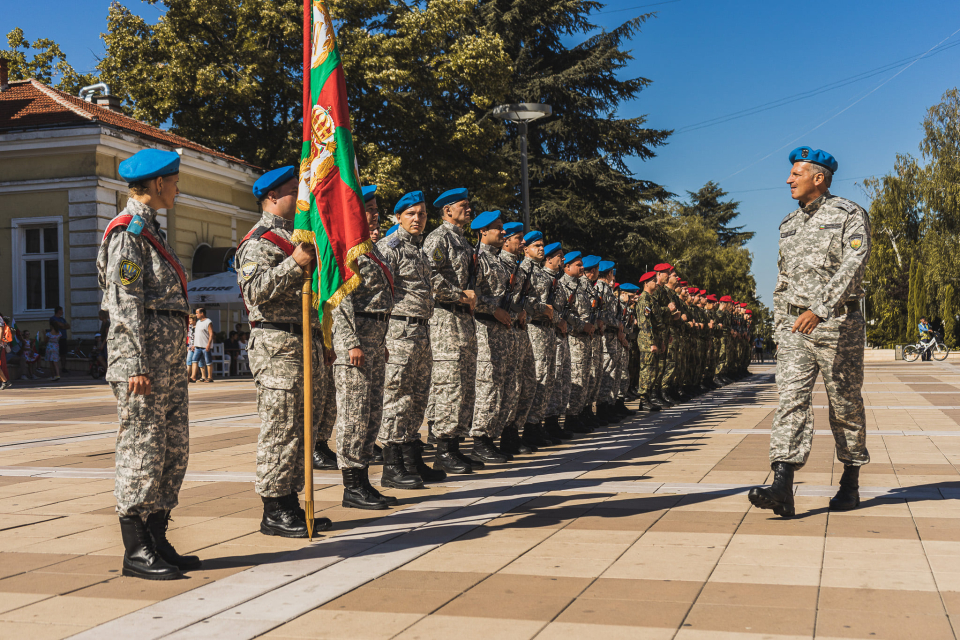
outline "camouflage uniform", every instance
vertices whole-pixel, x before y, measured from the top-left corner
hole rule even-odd
[[[568,335],[574,320],[571,316],[569,308],[573,296],[567,290],[563,283],[564,272],[544,269],[544,273],[553,279],[553,294],[551,300],[554,310],[554,317],[557,325],[561,319],[567,322],[567,333],[561,333],[559,328],[555,328],[555,382],[552,388],[547,389],[548,398],[545,410],[545,417],[560,416],[565,410],[569,401],[571,385],[571,365]]]
[[[103,240],[97,256],[98,281],[103,293],[102,308],[110,314],[111,322],[107,337],[108,367],[106,377],[118,402],[119,429],[116,442],[116,468],[115,491],[119,516],[146,516],[156,511],[171,510],[178,505],[178,495],[187,467],[189,447],[187,380],[182,368],[186,355],[186,319],[189,309],[185,293],[174,267],[142,235],[150,232],[176,261],[176,254],[164,238],[156,221],[157,211],[131,198],[120,215],[139,215],[144,221],[144,229],[139,235],[119,227]],[[135,395],[128,392],[129,377],[147,375],[151,384],[150,395]]]
[[[257,448],[256,491],[261,497],[280,498],[302,490],[304,486],[304,464],[303,441],[304,430],[303,353],[301,292],[304,275],[302,268],[276,245],[265,239],[251,238],[241,244],[236,255],[237,280],[253,326],[248,344],[249,363],[256,384],[261,427]],[[332,402],[332,384],[328,367],[323,366],[322,339],[317,318],[312,321],[313,339],[313,427],[314,433],[324,414],[327,402]],[[293,222],[265,212],[258,224],[289,242],[293,229]],[[273,324],[285,326],[287,330],[276,328]]]
[[[513,350],[513,331],[492,317],[507,292],[510,274],[498,256],[498,249],[490,245],[479,244],[476,280],[477,305],[475,311],[478,354],[477,359],[476,394],[472,428],[469,434],[473,437],[496,437],[501,410],[504,404],[504,396],[510,356]]]
[[[533,365],[532,351],[526,332],[519,326],[518,318],[522,308],[519,303],[525,283],[524,278],[519,269],[520,258],[514,254],[501,250],[498,255],[508,275],[507,310],[513,322],[509,330],[510,346],[502,355],[506,362],[503,402],[495,429],[489,436],[498,437],[505,426],[512,423],[521,409],[521,398],[524,402],[523,413],[525,418],[535,391],[535,382],[531,382],[533,375],[525,376],[525,371],[532,371]]]
[[[424,418],[431,381],[432,354],[428,323],[433,313],[433,301],[430,263],[420,249],[421,241],[420,236],[414,236],[401,227],[385,239],[383,253],[386,265],[394,277],[394,306],[387,333],[387,347],[390,355],[386,368],[382,423],[378,437],[384,444],[401,444],[415,441]]]
[[[582,412],[588,401],[588,393],[592,366],[593,344],[592,337],[583,330],[584,325],[591,322],[593,313],[592,300],[587,290],[591,285],[585,276],[577,279],[565,274],[561,280],[566,291],[573,299],[568,306],[568,339],[570,358],[570,392],[565,414],[576,415]]]
[[[665,348],[666,354],[663,378],[663,390],[671,392],[675,391],[679,385],[678,381],[682,372],[681,367],[681,346],[685,338],[683,320],[679,317],[670,321],[670,339]],[[683,305],[676,293],[667,286],[662,286],[663,296],[667,303],[672,302],[678,311],[682,314]],[[665,312],[670,313],[668,306]]]
[[[600,338],[602,353],[600,360],[597,400],[598,404],[611,405],[615,404],[619,391],[619,377],[621,353],[621,346],[618,337],[621,326],[619,318],[619,303],[616,293],[609,283],[599,279],[596,285],[596,290],[602,301],[600,315],[605,325],[604,331]]]
[[[668,306],[669,300],[665,292],[666,286],[658,285],[650,296],[654,304],[653,313],[656,317],[659,331],[656,337],[659,352],[656,358],[657,365],[656,376],[653,381],[652,392],[657,393],[670,389],[666,383],[666,373],[668,361],[668,347],[673,338],[672,332],[673,318]]]
[[[590,376],[585,406],[589,407],[596,401],[599,394],[600,382],[602,374],[604,345],[603,338],[604,332],[600,331],[598,327],[591,337],[591,357]],[[602,320],[603,308],[603,299],[597,287],[597,283],[591,283],[584,275],[584,285],[591,302],[592,312],[589,319],[593,324],[598,325],[598,321]]]
[[[357,257],[361,283],[333,310],[333,346],[337,357],[333,365],[337,410],[337,460],[340,468],[366,468],[373,456],[374,445],[380,426],[383,412],[386,336],[389,315],[393,308],[393,289],[392,276],[379,249],[375,247],[368,253]],[[363,366],[355,366],[350,363],[349,350],[358,347],[363,351]]]
[[[465,238],[463,229],[445,220],[441,225],[426,237],[422,250],[431,263],[433,288],[435,299],[434,314],[430,321],[430,337],[433,355],[433,366],[430,395],[427,413],[428,419],[433,421],[433,432],[439,437],[464,436],[468,430],[474,407],[477,358],[477,342],[475,322],[468,305],[458,303],[462,292],[469,289],[470,275],[474,260],[474,249]]]
[[[777,364],[777,383],[780,396],[779,407],[773,419],[770,453],[771,462],[788,462],[801,467],[808,459],[814,429],[812,392],[818,373],[822,373],[830,407],[830,425],[834,435],[838,459],[845,464],[859,466],[870,462],[865,442],[865,411],[861,393],[863,378],[864,321],[857,304],[863,293],[861,283],[870,252],[870,228],[868,214],[854,202],[827,193],[788,215],[780,225],[779,277],[774,293],[775,327],[779,349]],[[798,315],[807,308],[823,319],[810,335],[790,331]]]
[[[526,305],[527,316],[526,331],[531,348],[532,368],[523,370],[524,377],[534,390],[529,412],[524,418],[527,423],[539,424],[546,416],[546,411],[551,392],[555,385],[556,347],[555,321],[546,315],[546,307],[552,303],[554,282],[554,277],[544,271],[542,265],[525,256],[520,269],[525,272],[529,283]],[[518,426],[523,426],[517,417]]]
[[[638,391],[642,397],[656,390],[652,387],[657,377],[661,354],[653,353],[649,350],[651,346],[659,346],[658,337],[661,331],[659,314],[654,311],[655,303],[652,294],[643,290],[637,303],[635,313],[637,320],[637,344],[639,352],[640,366]]]

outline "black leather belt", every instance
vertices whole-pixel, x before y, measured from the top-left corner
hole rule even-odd
[[[841,307],[843,314],[850,314],[860,311],[859,303],[855,302],[850,302]],[[788,314],[794,316],[799,316],[810,309],[806,308],[801,308],[789,303],[787,309]]]
[[[147,313],[159,316],[163,316],[174,317],[182,318],[188,315],[184,312],[176,310],[161,310],[149,309],[145,308],[144,311]]]
[[[485,313],[475,313],[474,318],[480,320],[484,320],[497,323],[498,324],[502,324],[493,314]]]
[[[422,318],[406,316],[391,315],[390,318],[392,319],[404,321],[407,324],[412,324],[427,325],[429,320]]]
[[[298,335],[302,335],[302,325],[293,323],[283,323],[261,322],[256,322],[256,328],[269,329],[281,331]]]
[[[468,315],[472,313],[469,305],[458,303],[449,303],[435,302],[435,307],[443,309],[451,312],[468,314]]]
[[[357,317],[361,317],[375,319],[381,321],[388,321],[392,315],[388,313],[382,313],[360,312],[355,311],[354,314]]]
[[[553,322],[550,320],[535,320],[531,322],[531,323],[537,326],[548,328],[553,326]]]

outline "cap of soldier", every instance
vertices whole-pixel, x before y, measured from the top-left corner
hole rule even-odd
[[[570,264],[577,260],[582,260],[582,254],[579,250],[565,253],[564,260],[564,265]]]
[[[722,296],[719,300],[721,302],[732,302],[732,298],[728,295],[724,295],[726,296]]]
[[[790,152],[789,159],[791,164],[798,162],[807,162],[821,166],[827,169],[832,173],[836,173],[838,166],[838,161],[829,153],[820,149],[815,150],[807,146],[803,146],[797,148]]]
[[[478,230],[486,228],[500,217],[501,213],[498,209],[494,211],[487,211],[483,212],[474,218],[470,226],[472,230]]]
[[[621,291],[630,292],[635,292],[640,289],[638,286],[631,283],[625,283],[620,286]]]
[[[423,191],[414,191],[403,195],[394,207],[394,214],[397,215],[410,208],[425,201]]]
[[[692,295],[697,295],[699,290],[695,287],[690,287],[686,290]]]
[[[706,296],[706,300],[715,303],[717,302],[717,297],[713,294],[711,294]]]
[[[659,263],[654,268],[654,272],[667,272],[673,270],[673,266],[668,263]]]
[[[285,166],[270,171],[261,176],[254,184],[252,191],[254,195],[258,200],[262,200],[266,196],[268,192],[297,177],[297,172],[295,166]]]
[[[654,271],[644,273],[640,278],[639,281],[641,284],[646,282],[646,281],[650,280],[656,276],[656,272]]]
[[[680,285],[686,285],[688,284],[687,281],[683,280],[679,280],[678,283]]]
[[[503,225],[504,237],[507,238],[512,237],[512,236],[523,232],[523,222],[508,222]]]
[[[539,231],[534,230],[527,233],[523,238],[524,243],[529,244],[543,239],[543,234]]]
[[[743,308],[747,308],[748,304],[742,302],[738,304]]]
[[[585,269],[591,269],[598,266],[601,260],[600,256],[593,255],[589,255],[583,258],[583,265]]]
[[[615,266],[615,262],[606,260],[601,260],[599,263],[599,273],[606,273],[612,270]]]
[[[699,289],[699,295],[705,295],[707,293],[706,290]]]
[[[390,227],[384,235],[384,237],[386,237],[390,235],[396,231],[399,227],[401,225],[397,224],[394,224],[394,225]]]
[[[464,188],[455,188],[444,192],[434,201],[433,205],[438,208],[464,200],[469,199],[468,189]]]
[[[752,315],[752,311],[749,309],[748,309],[744,312],[747,314],[748,314]]]
[[[544,251],[545,257],[550,257],[561,249],[561,242],[554,242],[544,247]]]
[[[174,174],[179,173],[180,157],[176,152],[153,149],[143,149],[119,164],[119,175],[129,184]]]
[[[362,188],[362,193],[364,203],[369,202],[369,201],[374,198],[377,190],[377,185],[369,185]]]

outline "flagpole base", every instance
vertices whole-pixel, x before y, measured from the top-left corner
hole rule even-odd
[[[308,533],[308,537],[312,542],[314,525],[314,500],[305,501],[306,524]]]

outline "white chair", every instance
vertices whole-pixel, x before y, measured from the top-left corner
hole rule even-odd
[[[248,353],[246,349],[241,349],[237,362],[238,366],[238,375],[252,375],[249,366]]]
[[[222,377],[229,377],[230,373],[230,363],[231,359],[229,355],[224,353],[223,343],[216,343],[210,346],[210,352],[213,356],[212,360],[212,364],[214,371],[214,375],[218,375]]]

